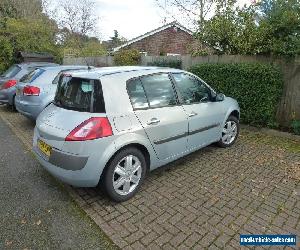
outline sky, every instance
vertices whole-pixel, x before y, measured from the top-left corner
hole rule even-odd
[[[127,39],[131,39],[163,25],[166,14],[164,10],[160,8],[156,0],[94,0],[96,4],[95,13],[99,18],[98,24],[101,40],[108,40],[113,34],[113,30],[118,30],[119,34]],[[243,5],[250,2],[250,0],[238,0],[238,5]],[[166,21],[169,22],[174,21],[173,17],[168,17]],[[164,4],[164,0],[158,0],[163,6]],[[183,21],[180,22],[187,27],[189,23],[182,23]],[[180,13],[173,12],[177,17]]]

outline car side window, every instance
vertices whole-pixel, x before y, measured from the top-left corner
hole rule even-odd
[[[147,99],[145,94],[144,89],[141,82],[139,78],[138,78],[130,80],[127,84],[127,89],[132,105],[134,109],[144,109],[149,107]]]
[[[149,104],[151,108],[156,108],[161,107],[172,106],[177,105],[177,101],[174,89],[173,90],[173,85],[167,73],[162,73],[160,74],[150,75],[141,77],[141,79]]]
[[[211,91],[210,90],[204,83],[197,79],[187,74],[181,73],[174,73],[172,74],[178,87],[178,89],[181,95],[184,104],[190,104],[204,102],[210,101],[210,96]]]

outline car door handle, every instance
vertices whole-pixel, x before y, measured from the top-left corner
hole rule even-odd
[[[160,121],[160,120],[156,118],[152,118],[151,120],[147,122],[147,125],[155,125],[159,123]]]
[[[193,111],[193,112],[188,115],[190,117],[196,116],[197,114],[197,113]]]

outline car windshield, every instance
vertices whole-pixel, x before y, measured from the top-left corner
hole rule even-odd
[[[105,113],[105,108],[101,84],[99,80],[86,79],[73,77],[66,75],[62,75],[59,80],[54,101],[55,105],[66,109],[79,111],[83,112],[100,113]]]
[[[18,66],[18,65],[14,65],[12,66],[6,71],[2,74],[1,75],[2,77],[11,78],[9,77],[14,77],[17,73],[21,71],[21,67]]]
[[[27,83],[29,83],[33,81],[39,77],[39,76],[45,72],[46,71],[40,68],[36,68],[38,69],[35,69],[31,71],[27,74],[23,76],[20,80],[20,82]]]

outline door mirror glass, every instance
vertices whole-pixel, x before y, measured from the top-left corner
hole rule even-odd
[[[215,100],[218,102],[220,102],[224,100],[225,99],[225,95],[221,93],[219,93],[218,95],[217,93]]]

